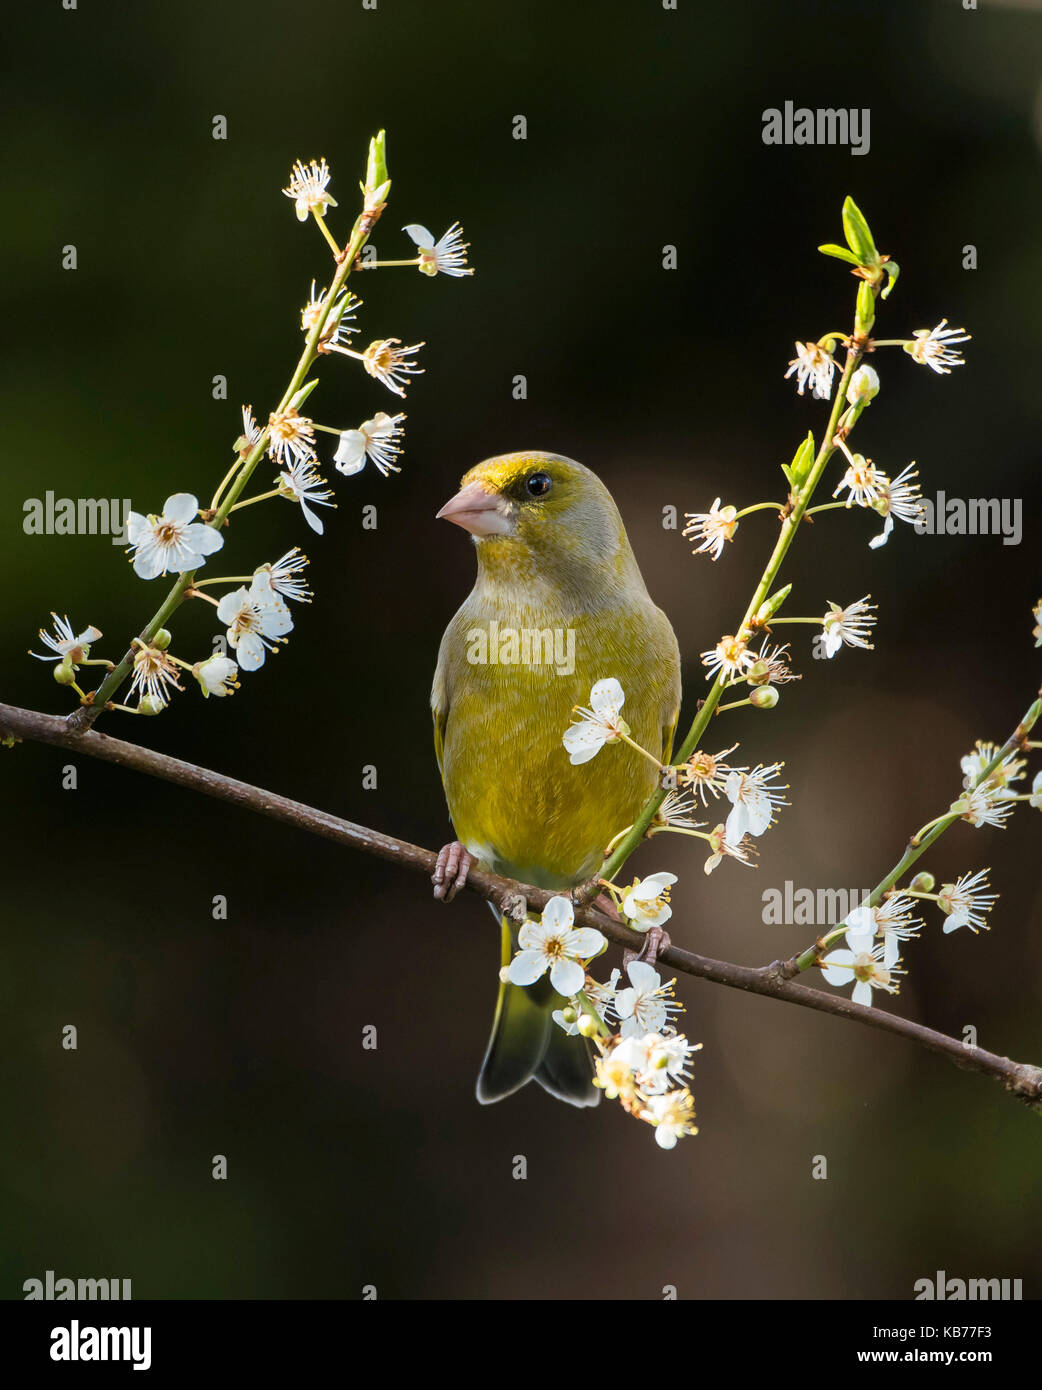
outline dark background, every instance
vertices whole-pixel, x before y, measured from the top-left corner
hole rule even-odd
[[[298,353],[298,314],[312,276],[328,278],[325,246],[279,193],[294,158],[328,157],[344,235],[369,134],[386,125],[394,192],[374,242],[385,257],[409,254],[399,225],[464,223],[478,274],[462,282],[394,270],[362,279],[368,335],[426,341],[400,477],[336,479],[340,507],[320,541],[282,504],[245,513],[214,575],[305,545],[318,598],[298,619],[289,647],[225,702],[187,693],[158,721],[108,717],[103,727],[432,847],[449,834],[429,733],[428,692],[441,630],[473,581],[466,537],[432,519],[465,470],[484,456],[531,446],[566,453],[598,470],[617,498],[651,591],[674,620],[694,701],[701,651],[734,626],[774,539],[770,515],[750,518],[716,566],[661,526],[662,510],[777,496],[780,464],[826,413],[781,379],[795,339],[849,326],[854,282],[814,246],[839,237],[842,197],[853,193],[904,273],[879,322],[882,337],[949,320],[973,332],[965,370],[945,378],[881,353],[882,394],[857,430],[858,445],[892,473],[917,458],[926,494],[1034,499],[1039,452],[1039,16],[1027,4],[742,4],[378,3],[95,4],[67,13],[52,1],[18,10],[2,127],[7,204],[4,223],[2,699],[58,712],[68,707],[45,667],[23,655],[51,608],[100,626],[114,655],[160,601],[105,538],[24,536],[22,502],[32,496],[128,496],[148,511],[177,489],[207,496],[230,460],[240,400],[270,410]],[[0,754],[6,819],[3,885],[3,1297],[42,1274],[131,1277],[135,1297],[355,1297],[370,1283],[385,1297],[661,1296],[906,1298],[925,1274],[1020,1277],[1030,1298],[1042,1282],[1042,1126],[994,1084],[868,1030],[691,980],[680,982],[690,1036],[703,1041],[695,1084],[701,1134],[667,1155],[613,1104],[577,1114],[532,1088],[489,1110],[472,1098],[495,992],[496,938],[477,899],[437,907],[423,880],[159,783],[79,758],[79,790],[60,789],[67,754],[27,744]],[[675,939],[705,953],[757,964],[802,947],[812,932],[760,923],[765,887],[874,885],[916,826],[948,807],[975,737],[1005,738],[1039,684],[1029,610],[1039,595],[1038,528],[1026,520],[1023,542],[896,533],[885,550],[868,550],[876,519],[856,513],[805,529],[788,568],[794,614],[872,594],[880,609],[876,651],[810,661],[810,629],[796,629],[797,670],[774,715],[730,714],[710,736],[755,761],[785,757],[792,798],[752,873],[729,864],[705,880],[701,846],[659,841],[634,866],[677,869]],[[989,865],[1000,896],[991,933],[943,938],[932,912],[900,997],[882,1005],[1023,1060],[1042,1061],[1037,822],[1022,808],[1007,832],[954,828],[928,862],[941,878]],[[871,107],[871,152],[763,146],[760,112],[784,104]],[[345,361],[331,360],[312,404],[319,420],[349,426],[394,400]],[[172,624],[178,652],[205,653],[213,623],[197,604]],[[59,269],[64,244],[77,244],[79,270]],[[211,400],[213,374],[228,376],[229,401]],[[362,765],[378,766],[378,791],[361,790]],[[362,1025],[378,1026],[378,1051],[361,1050]],[[65,1023],[79,1027],[78,1052],[59,1045]],[[210,918],[215,893],[228,895],[228,921]],[[215,1153],[228,1155],[228,1181],[210,1178]],[[378,531],[360,528],[366,503],[379,506]],[[511,399],[514,374],[528,375],[528,401]],[[828,1157],[828,1181],[811,1181],[813,1156]],[[660,268],[664,244],[678,247],[679,269]],[[961,269],[965,244],[978,246],[979,270]]]

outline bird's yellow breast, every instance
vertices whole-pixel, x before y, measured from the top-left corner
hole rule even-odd
[[[528,607],[507,609],[472,595],[450,624],[443,640],[434,695],[436,722],[442,707],[440,758],[449,808],[457,835],[471,853],[498,872],[550,888],[570,886],[597,872],[607,842],[632,821],[656,785],[655,766],[622,743],[609,744],[586,764],[573,766],[561,740],[578,706],[588,706],[591,686],[599,679],[615,675],[627,693],[623,713],[635,740],[662,758],[677,712],[679,675],[675,640],[666,618],[646,598],[635,605],[567,616]]]

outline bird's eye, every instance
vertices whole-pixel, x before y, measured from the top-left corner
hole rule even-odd
[[[547,473],[540,471],[529,476],[526,481],[526,487],[529,494],[534,497],[540,497],[546,495],[552,487],[552,479]]]

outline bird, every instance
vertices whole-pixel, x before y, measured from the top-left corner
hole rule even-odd
[[[435,749],[455,838],[441,850],[432,878],[435,898],[452,901],[473,865],[551,891],[568,891],[599,873],[609,839],[631,823],[660,783],[652,762],[620,744],[583,765],[573,765],[561,738],[598,679],[616,677],[625,688],[625,716],[633,738],[664,764],[669,758],[680,705],[680,658],[673,626],[649,596],[616,504],[604,484],[588,467],[557,453],[522,451],[485,459],[464,474],[459,490],[436,515],[472,533],[477,561],[476,585],[449,623],[442,638],[431,695]],[[533,1079],[553,1096],[579,1107],[599,1101],[589,1044],[578,1032],[570,1036],[551,1016],[566,1005],[545,977],[530,986],[517,986],[502,978],[490,1037],[475,1090],[482,1105],[501,1100]],[[505,968],[517,947],[516,927],[493,907],[501,932],[501,962]]]

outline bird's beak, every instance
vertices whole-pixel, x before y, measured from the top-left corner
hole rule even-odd
[[[464,487],[440,509],[436,518],[449,520],[478,537],[510,533],[514,528],[506,509],[507,504],[500,494],[486,490],[479,482],[473,482]]]

